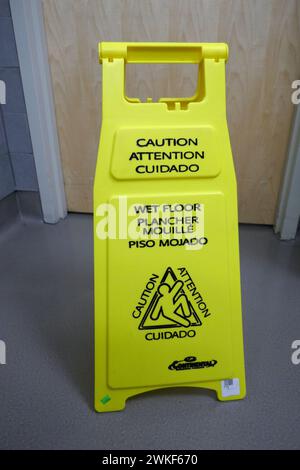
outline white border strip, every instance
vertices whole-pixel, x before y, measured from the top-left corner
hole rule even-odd
[[[283,240],[290,240],[295,238],[298,226],[300,214],[300,105],[297,105],[290,140],[286,167],[280,196],[279,205],[274,228],[275,232],[280,234],[280,238]]]
[[[44,219],[48,223],[54,223],[67,216],[67,211],[57,131],[53,97],[46,39],[44,27],[43,10],[41,0],[10,0],[11,11],[23,84],[34,156]]]

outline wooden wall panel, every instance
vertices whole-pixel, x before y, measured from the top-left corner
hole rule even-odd
[[[293,110],[290,97],[292,80],[299,79],[300,65],[300,2],[296,0],[43,0],[45,20],[65,183],[69,211],[92,212],[92,185],[95,167],[101,117],[101,69],[98,63],[97,48],[98,41],[160,41],[225,42],[229,43],[230,53],[227,68],[227,112],[238,181],[240,222],[273,224],[274,217],[286,153]],[[128,73],[129,82],[127,88],[129,96],[144,96],[189,95],[195,86],[195,74],[191,67],[177,66],[175,74],[165,66],[130,66]]]

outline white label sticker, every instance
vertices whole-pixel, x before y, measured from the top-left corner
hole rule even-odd
[[[222,391],[222,396],[224,397],[235,396],[240,394],[240,388],[239,379],[237,378],[232,378],[234,379],[229,379],[221,381]]]

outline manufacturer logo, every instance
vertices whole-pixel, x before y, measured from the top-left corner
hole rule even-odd
[[[180,371],[194,369],[201,369],[206,368],[213,367],[217,364],[217,360],[214,359],[209,361],[198,361],[197,363],[197,358],[194,356],[189,356],[182,360],[178,360],[172,361],[174,362],[167,367],[171,370],[173,370]]]

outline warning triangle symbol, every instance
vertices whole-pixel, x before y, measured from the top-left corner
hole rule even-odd
[[[151,299],[147,309],[139,326],[139,329],[148,329],[175,328],[182,327],[187,328],[193,326],[201,326],[201,321],[197,315],[195,310],[184,289],[184,283],[177,278],[171,267],[168,267],[163,275],[157,288]]]

